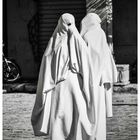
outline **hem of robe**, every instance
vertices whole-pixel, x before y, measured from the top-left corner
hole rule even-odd
[[[35,128],[35,126],[33,126],[34,134],[36,136],[49,136],[49,134],[47,134],[44,132]]]

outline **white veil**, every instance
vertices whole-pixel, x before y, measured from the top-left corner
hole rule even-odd
[[[93,94],[91,94],[93,91],[93,76],[90,58],[88,54],[87,48],[86,44],[80,35],[76,27],[75,26],[75,22],[74,17],[70,14],[66,13],[61,16],[58,22],[58,24],[49,42],[42,58],[42,60],[39,75],[36,95],[36,99],[31,119],[35,135],[42,135],[41,131],[42,132],[46,134],[49,134],[50,129],[49,124],[50,126],[51,107],[53,88],[54,90],[58,83],[65,81],[65,79],[67,79],[68,72],[69,70],[82,76],[82,82],[83,94],[85,95],[82,95],[86,103],[86,108],[88,108],[91,104],[94,108],[93,102],[94,104],[93,98]],[[84,119],[80,121],[84,124],[87,125]]]

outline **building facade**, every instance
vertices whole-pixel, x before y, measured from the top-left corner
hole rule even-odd
[[[4,0],[4,46],[7,50],[6,52],[7,56],[15,59],[20,67],[23,79],[28,80],[33,79],[37,79],[41,58],[46,47],[47,43],[53,32],[59,18],[62,13],[68,12],[74,15],[76,20],[76,25],[79,30],[80,27],[80,22],[87,12],[95,12],[101,17],[102,21],[102,26],[107,35],[107,39],[114,56],[115,60],[117,64],[127,64],[132,65],[136,63],[137,57],[137,0],[116,0],[80,0],[39,0]]]

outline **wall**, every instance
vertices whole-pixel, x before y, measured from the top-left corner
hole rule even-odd
[[[8,43],[8,57],[15,59],[21,69],[22,77],[24,79],[32,79],[36,78],[38,74],[37,71],[37,65],[35,61],[34,60],[32,48],[29,42],[28,35],[27,25],[29,21],[35,13],[36,11],[36,3],[32,0],[7,0],[7,25],[8,37],[7,35],[8,41],[7,39]]]
[[[120,63],[122,64],[126,63],[127,64],[133,64],[137,57],[137,0],[115,0],[113,2],[113,23],[113,29],[114,35],[113,33],[114,43],[114,47],[116,62],[120,64]]]
[[[7,38],[8,42],[8,57],[11,57],[15,59],[19,65],[21,69],[23,79],[36,79],[38,76],[38,65],[34,58],[32,47],[29,41],[27,26],[27,25],[29,21],[36,12],[37,11],[36,4],[37,3],[32,0],[7,0],[7,30],[8,34]],[[136,13],[137,1],[135,0],[116,0],[118,1],[113,1],[113,35],[114,51],[116,63],[120,64],[133,64],[137,57],[137,27],[136,18],[137,14]],[[87,0],[87,2],[93,1],[93,6],[90,8],[95,8],[94,10],[98,13],[100,13],[101,17],[104,18],[106,17],[105,11],[106,7],[106,1],[111,1],[109,0],[102,0],[104,1],[98,0],[99,1],[91,0]],[[107,20],[104,20],[103,27],[106,32],[108,25],[106,21]],[[39,47],[42,56],[42,48],[44,51],[44,46],[40,48]],[[96,3],[97,4],[97,3],[101,6],[99,6],[94,4]],[[96,9],[96,5],[98,7],[98,9]],[[52,27],[51,29],[49,28],[52,32]],[[80,18],[82,18],[83,14]],[[111,29],[111,25],[109,28]]]
[[[21,70],[22,76],[22,78],[27,80],[32,79],[37,79],[40,62],[48,41],[54,29],[61,14],[67,12],[71,13],[75,16],[76,20],[76,24],[78,28],[79,27],[81,19],[85,16],[86,12],[86,4],[85,0],[62,1],[54,0],[42,0],[38,1],[38,5],[32,0],[11,0],[9,1],[7,0],[7,8],[8,38],[8,44],[7,48],[8,52],[8,57],[15,59],[19,66]],[[39,29],[38,36],[39,34],[38,48],[36,45],[36,53],[34,58],[34,52],[30,43],[29,42],[29,37],[27,25],[29,25],[29,21],[30,21],[37,10],[39,15],[38,18],[38,23]],[[56,8],[57,6],[57,10],[55,10]],[[76,10],[79,9],[78,11]]]

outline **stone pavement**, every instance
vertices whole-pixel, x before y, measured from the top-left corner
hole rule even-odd
[[[31,113],[33,106],[35,98],[35,94],[20,93],[14,93],[10,94],[3,94],[3,140],[47,140],[47,138],[43,137],[36,137],[34,136],[30,121]]]
[[[30,120],[31,114],[35,99],[35,94],[32,94],[20,92],[10,92],[12,93],[7,93],[3,94],[3,140],[48,140],[48,138],[46,137],[36,137],[34,136]],[[116,87],[117,89],[114,88],[115,93],[113,96],[113,105],[114,111],[115,113],[113,118],[109,119],[108,120],[107,125],[108,123],[107,129],[108,133],[107,140],[136,140],[137,138],[137,90],[137,86],[135,85],[131,86],[129,85],[125,90],[121,87]],[[124,91],[123,95],[122,91]]]

